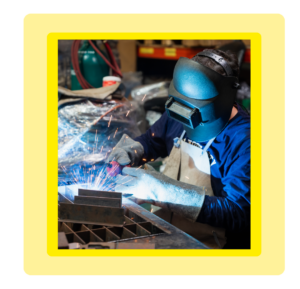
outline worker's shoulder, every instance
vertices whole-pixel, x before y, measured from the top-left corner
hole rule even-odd
[[[232,119],[226,127],[221,134],[221,139],[219,140],[225,142],[226,146],[227,147],[231,147],[237,154],[237,151],[246,151],[250,149],[250,116],[246,113],[243,111],[239,110],[237,115]]]
[[[235,138],[238,137],[250,138],[250,115],[246,112],[239,106],[238,107],[238,112],[234,118],[230,121],[227,127],[228,129]]]

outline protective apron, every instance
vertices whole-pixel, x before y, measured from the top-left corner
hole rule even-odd
[[[165,168],[163,174],[173,179],[193,185],[201,187],[205,187],[205,195],[214,196],[211,184],[211,179],[210,175],[211,173],[209,157],[207,151],[207,150],[215,138],[211,139],[207,144],[203,150],[197,143],[187,142],[183,139],[185,132],[184,130],[180,138],[174,139],[174,144]],[[194,222],[164,209],[159,209],[153,214],[155,214],[183,231],[192,236],[211,248],[223,248],[226,242],[225,232],[224,228],[215,227],[197,222]]]

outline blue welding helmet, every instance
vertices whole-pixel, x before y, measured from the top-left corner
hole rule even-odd
[[[188,138],[194,141],[200,142],[207,141],[217,136],[224,128],[229,121],[237,90],[238,85],[238,80],[228,63],[220,56],[211,52],[204,51],[197,54],[199,56],[204,56],[212,59],[223,67],[227,75],[224,76],[205,66],[195,61],[182,57],[178,61],[175,67],[172,80],[169,89],[169,97],[165,105],[166,111],[169,117],[183,124],[185,130]]]

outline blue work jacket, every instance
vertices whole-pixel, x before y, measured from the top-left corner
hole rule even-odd
[[[203,223],[218,227],[226,228],[227,238],[229,242],[229,246],[245,248],[250,246],[250,116],[238,105],[238,113],[229,122],[222,132],[218,135],[208,150],[211,166],[211,181],[214,197],[205,196],[205,200],[197,221]],[[144,158],[148,161],[161,157],[165,157],[169,155],[173,147],[173,139],[180,136],[184,130],[182,124],[170,118],[164,113],[160,119],[153,125],[149,129],[146,133],[136,138],[144,147]],[[207,142],[199,143],[203,148]]]

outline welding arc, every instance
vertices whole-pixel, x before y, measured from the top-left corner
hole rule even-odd
[[[90,84],[89,84],[83,76],[80,69],[78,57],[78,52],[81,42],[81,40],[74,40],[72,45],[71,52],[71,60],[75,74],[82,88],[84,89],[95,88]],[[119,67],[114,57],[110,47],[108,43],[106,41],[105,46],[111,61],[111,63],[109,62],[96,46],[91,40],[88,40],[90,44],[94,49],[102,58],[109,67],[113,70],[113,74],[118,76],[123,77]]]

